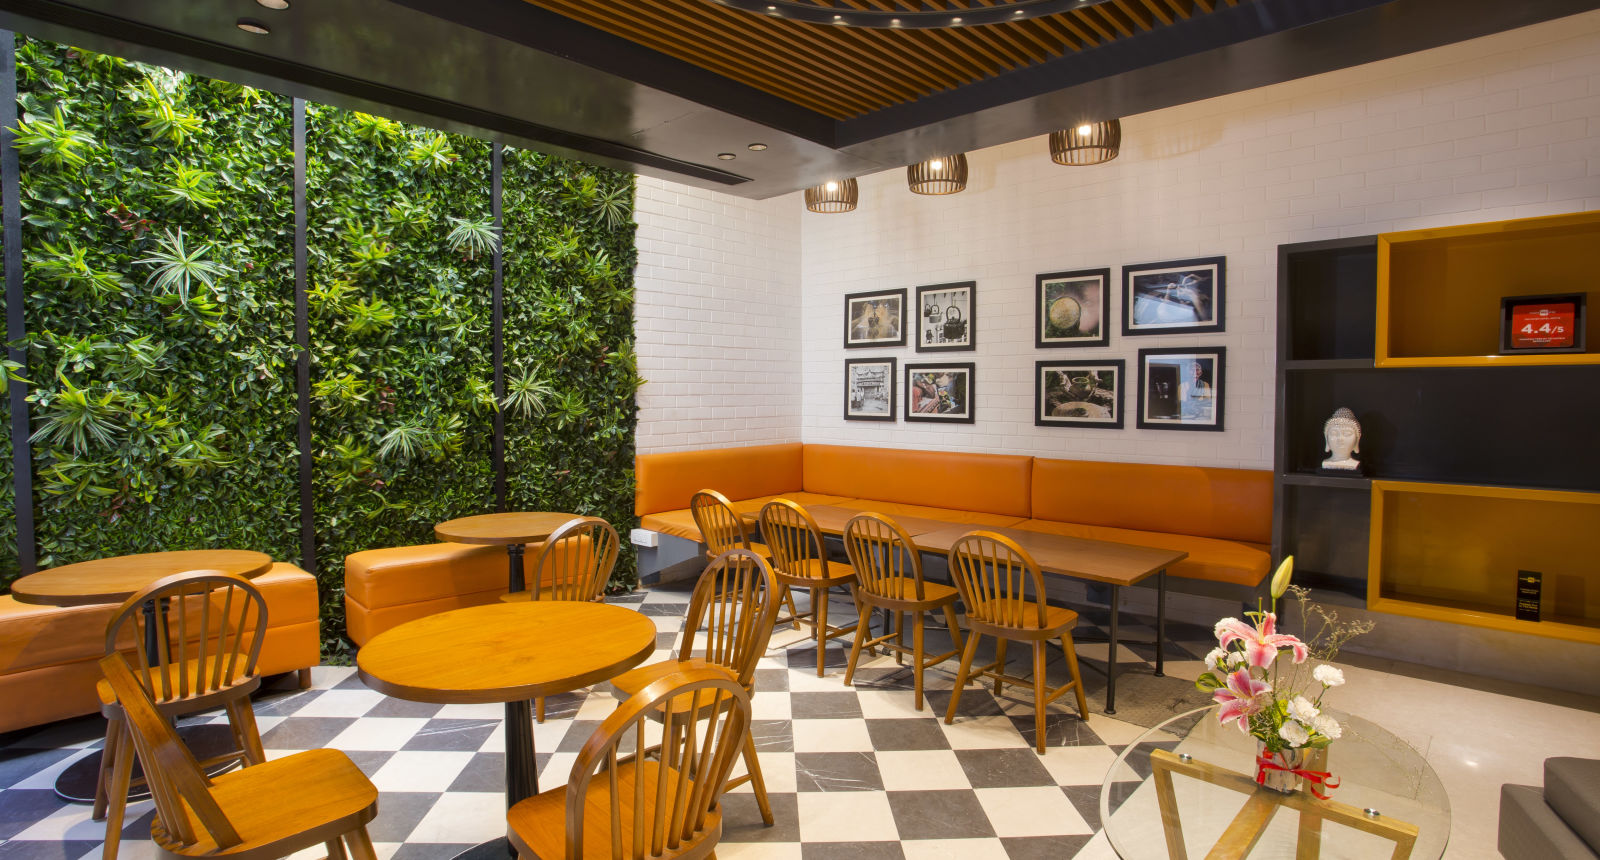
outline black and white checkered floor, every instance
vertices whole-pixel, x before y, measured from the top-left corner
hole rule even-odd
[[[952,660],[927,671],[927,709],[914,711],[910,672],[885,655],[864,661],[853,688],[842,686],[845,647],[830,645],[826,677],[815,676],[815,651],[796,630],[781,626],[757,674],[754,731],[777,823],[764,828],[747,785],[727,797],[721,858],[1056,858],[1113,856],[1097,829],[1099,788],[1120,749],[1156,720],[1206,701],[1179,677],[1153,678],[1148,646],[1119,646],[1118,715],[1104,715],[1104,643],[1078,645],[1092,714],[1080,722],[1068,695],[1049,706],[1048,754],[1034,753],[1031,690],[1007,688],[996,698],[987,686],[968,685],[953,726],[942,722],[957,668]],[[350,667],[318,667],[309,691],[286,684],[259,696],[254,707],[269,758],[324,746],[347,751],[382,791],[378,816],[370,829],[380,860],[434,860],[504,833],[504,742],[501,705],[432,705],[394,699],[366,689]],[[90,807],[62,802],[50,789],[58,772],[101,742],[104,722],[88,717],[0,739],[0,860],[76,860],[99,857],[104,825],[90,820]],[[606,689],[548,699],[547,721],[535,730],[542,787],[564,781],[582,743],[617,703]],[[651,589],[609,601],[637,607],[659,626],[656,660],[668,658],[677,642],[689,594],[686,586]],[[1168,670],[1192,678],[1195,660],[1211,647],[1209,630],[1169,624]],[[147,800],[129,806],[121,860],[147,860],[156,853],[148,839],[152,805]],[[1084,610],[1079,636],[1107,619],[1103,611]],[[1013,648],[1011,672],[1027,674],[1027,651]],[[1052,686],[1066,679],[1059,649],[1050,667]],[[1150,638],[1149,627],[1123,623],[1124,638]],[[837,595],[829,614],[846,619],[853,610]]]

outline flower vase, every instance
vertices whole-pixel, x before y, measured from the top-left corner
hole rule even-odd
[[[1299,790],[1304,779],[1293,771],[1305,769],[1309,749],[1305,747],[1269,752],[1264,741],[1257,740],[1257,782],[1265,788],[1282,793],[1291,794]]]

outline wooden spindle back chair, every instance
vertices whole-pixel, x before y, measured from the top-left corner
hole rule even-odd
[[[233,759],[252,766],[266,760],[249,697],[260,685],[256,669],[267,626],[267,604],[260,590],[246,579],[217,571],[195,571],[164,577],[126,599],[107,624],[105,643],[107,655],[130,650],[133,675],[159,712],[168,719],[221,706],[226,710],[235,745],[231,750],[202,764],[208,768]],[[108,727],[91,818],[106,820],[106,838],[102,851],[103,860],[114,860],[118,850],[128,794],[135,783],[132,777],[133,752],[128,745],[128,727],[122,703],[108,682],[96,685]]]
[[[810,617],[813,621],[817,646],[817,676],[823,677],[827,640],[854,632],[855,627],[829,627],[827,620],[829,589],[854,583],[856,575],[850,565],[829,561],[821,530],[805,508],[791,500],[780,498],[767,503],[761,510],[759,518],[762,534],[771,552],[773,570],[786,595],[795,587],[808,589],[811,599],[810,611],[802,614],[792,614],[790,618],[798,628],[800,619]]]
[[[967,610],[967,637],[952,699],[944,722],[952,723],[982,634],[996,636],[996,662],[977,671],[993,679],[995,696],[1000,694],[1004,682],[1034,688],[1036,748],[1041,755],[1046,751],[1045,705],[1069,690],[1074,690],[1080,718],[1088,719],[1088,710],[1071,633],[1078,620],[1077,612],[1047,604],[1043,574],[1036,561],[1012,539],[997,533],[979,530],[963,535],[952,545],[948,557],[949,568]],[[1033,652],[1033,676],[1030,680],[1005,674],[1006,645],[1011,639],[1031,644]],[[1071,681],[1054,690],[1047,689],[1046,666],[1046,643],[1058,638],[1064,650]]]
[[[312,750],[209,779],[121,653],[113,653],[100,660],[103,673],[126,713],[130,742],[144,768],[156,807],[151,836],[164,855],[187,857],[222,857],[257,860],[282,857],[321,843],[335,860],[344,860],[346,844],[355,860],[376,860],[365,825],[376,815],[377,789],[344,753],[333,750]]]
[[[753,541],[749,528],[724,495],[714,490],[707,489],[695,492],[690,501],[690,510],[696,525],[707,548],[707,557],[714,558],[731,549],[749,549],[764,557],[768,555],[766,547]]]
[[[891,519],[871,512],[854,516],[844,528],[843,541],[856,576],[855,586],[859,617],[844,680],[850,686],[863,648],[883,646],[895,652],[897,664],[908,650],[903,643],[904,617],[910,615],[913,630],[912,661],[915,709],[922,710],[924,697],[924,669],[960,654],[960,634],[954,607],[959,595],[954,586],[925,582],[920,555],[905,530]],[[953,650],[930,657],[925,656],[925,613],[934,610],[943,611],[954,646]],[[894,631],[869,639],[870,613],[876,607],[894,616]]]
[[[565,860],[588,857],[609,857],[613,860],[708,857],[714,850],[722,832],[720,800],[730,771],[749,734],[750,701],[744,688],[719,667],[702,667],[665,675],[625,701],[605,720],[580,750],[567,785],[522,801],[508,811],[508,838],[522,860]],[[654,746],[656,725],[660,725],[661,755],[655,759],[628,753],[624,749],[645,750]]]

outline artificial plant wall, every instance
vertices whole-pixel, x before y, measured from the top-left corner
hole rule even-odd
[[[291,563],[301,558],[295,324],[293,104],[286,97],[43,42],[18,40],[21,177],[34,494],[39,567],[133,552],[212,546],[258,549]],[[621,530],[631,525],[635,368],[632,344],[633,184],[630,176],[524,151],[505,150],[505,246],[492,226],[490,144],[330,107],[307,105],[307,286],[316,564],[329,643],[343,633],[342,566],[344,554],[373,547],[429,542],[435,521],[494,510],[492,439],[496,409],[505,416],[509,509],[565,510],[604,516]],[[496,261],[503,264],[505,396],[494,396],[491,294]],[[15,517],[0,534],[0,585],[16,573]],[[618,565],[617,583],[633,580],[631,557]]]

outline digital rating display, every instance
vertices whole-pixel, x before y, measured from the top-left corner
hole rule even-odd
[[[1520,305],[1513,307],[1511,314],[1511,347],[1516,349],[1569,347],[1573,345],[1577,310],[1574,302]]]

